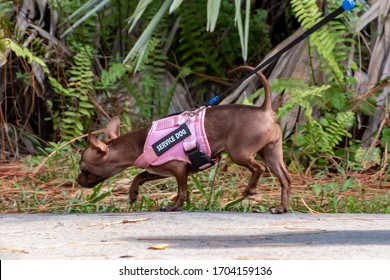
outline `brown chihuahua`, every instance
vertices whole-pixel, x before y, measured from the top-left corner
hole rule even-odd
[[[255,194],[258,181],[265,168],[254,159],[256,154],[260,155],[267,166],[277,177],[281,185],[281,205],[270,210],[273,213],[284,213],[288,211],[288,198],[290,193],[291,181],[283,160],[282,143],[282,134],[271,106],[271,95],[268,81],[260,71],[256,73],[262,82],[265,92],[264,102],[261,107],[232,104],[205,108],[204,128],[208,139],[211,153],[209,158],[218,158],[223,152],[227,153],[233,162],[250,170],[252,175],[244,193],[245,197]],[[91,188],[108,178],[131,166],[144,151],[144,145],[151,127],[149,126],[119,136],[120,121],[118,117],[114,117],[107,127],[104,140],[98,140],[93,134],[89,135],[89,146],[83,151],[79,165],[81,173],[76,180],[82,187]],[[200,171],[188,162],[177,160],[171,160],[160,165],[147,167],[145,171],[137,175],[134,179],[129,190],[130,199],[134,202],[137,198],[139,188],[144,182],[172,176],[176,178],[178,186],[178,195],[175,203],[161,210],[170,211],[180,210],[186,200],[187,192],[187,176]],[[238,68],[254,70],[248,66],[243,66]]]

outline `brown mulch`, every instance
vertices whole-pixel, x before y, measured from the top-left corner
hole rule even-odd
[[[43,168],[36,174],[21,162],[15,162],[7,164],[0,164],[0,213],[27,212],[61,212],[69,205],[69,200],[76,197],[80,197],[80,192],[91,193],[92,190],[81,189],[73,180],[64,180],[61,170],[50,170]],[[363,201],[368,201],[380,197],[385,197],[390,191],[390,180],[386,177],[389,175],[373,170],[362,172],[350,172],[344,176],[340,174],[327,174],[318,178],[299,174],[292,174],[293,183],[291,196],[295,206],[299,204],[300,212],[305,210],[304,202],[308,205],[318,205],[326,207],[328,196],[332,196],[332,192],[322,195],[316,195],[312,187],[315,184],[325,185],[329,183],[336,182],[339,186],[336,195],[342,199],[349,197]],[[150,183],[142,187],[142,192],[147,194],[153,200],[165,199],[174,200],[176,195],[174,179],[165,179]],[[269,178],[265,175],[257,194],[247,199],[254,205],[274,201],[279,201],[280,197],[279,185],[275,179]],[[218,173],[213,187],[205,187],[206,192],[214,191],[217,186],[229,185],[229,172],[234,172],[236,179],[236,183],[240,186],[235,189],[241,195],[248,177],[248,172],[236,167],[232,167]],[[131,182],[131,177],[115,180],[112,184],[115,200],[127,202],[128,196],[127,192]],[[225,204],[233,199],[231,193],[233,189],[230,183],[230,190],[227,190],[221,198],[221,205]],[[357,185],[353,188],[342,191],[341,187],[348,178],[353,178]],[[193,187],[191,196],[202,197],[200,191]],[[37,203],[27,203],[28,198]],[[205,186],[209,182],[202,182]],[[66,198],[63,196],[66,191]]]

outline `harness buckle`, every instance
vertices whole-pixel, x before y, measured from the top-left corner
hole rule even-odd
[[[214,165],[215,163],[206,153],[201,150],[200,149],[198,143],[196,143],[196,147],[194,149],[187,151],[184,150],[185,155],[188,157],[191,162],[192,165],[198,170],[202,170]]]

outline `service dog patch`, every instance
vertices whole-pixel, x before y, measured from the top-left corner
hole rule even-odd
[[[152,143],[152,147],[157,156],[160,156],[171,148],[178,143],[191,135],[191,133],[189,129],[185,123],[181,125],[178,128],[162,138],[153,144]]]

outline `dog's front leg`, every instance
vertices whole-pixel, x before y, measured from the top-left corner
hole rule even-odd
[[[179,162],[176,167],[172,170],[177,181],[178,187],[178,194],[175,203],[166,207],[161,209],[161,211],[176,211],[181,210],[182,207],[187,198],[187,177],[188,175],[186,165],[180,162]]]
[[[148,181],[160,179],[165,177],[161,175],[155,174],[150,173],[146,171],[144,171],[136,176],[133,180],[133,181],[129,189],[129,195],[131,203],[134,203],[137,199],[138,194],[139,190],[139,186]]]

